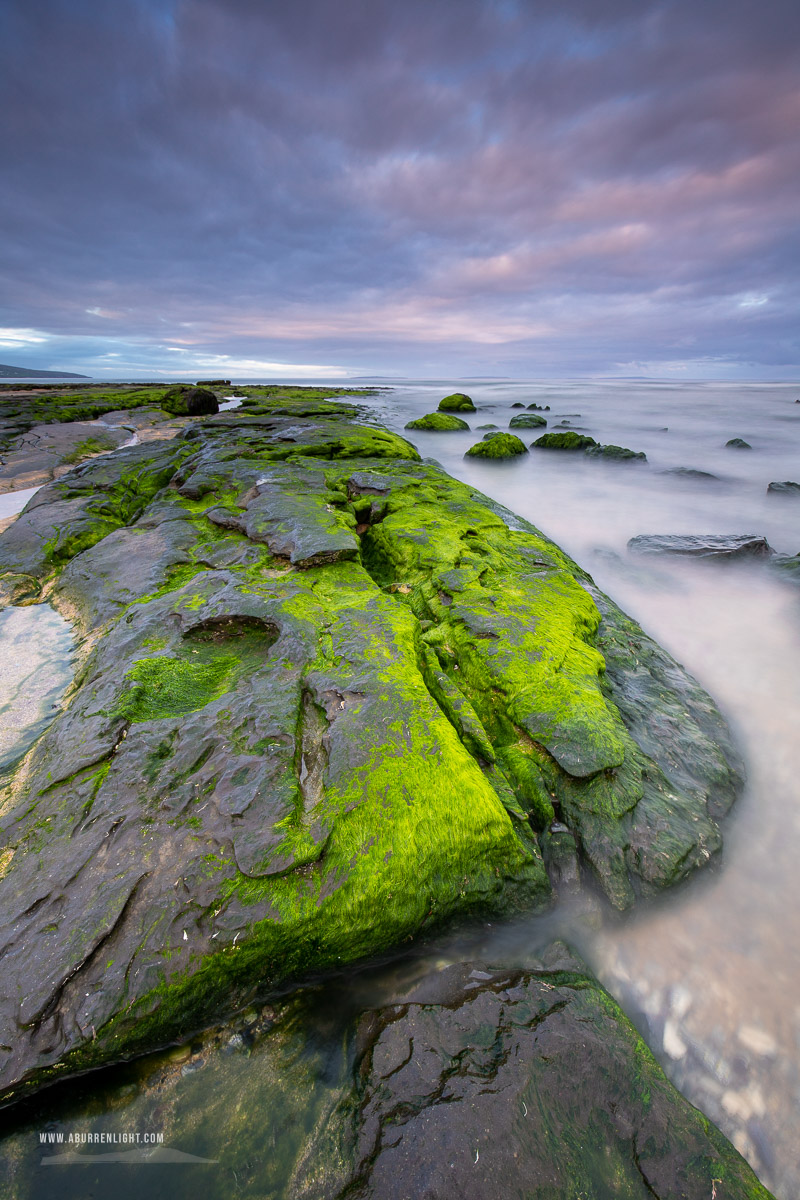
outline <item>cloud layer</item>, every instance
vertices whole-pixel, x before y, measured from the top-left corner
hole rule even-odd
[[[797,182],[800,172],[800,7],[787,0],[663,0],[524,0],[298,0],[290,5],[271,0],[11,0],[0,13],[4,50],[3,233],[0,359],[107,374],[191,371],[211,362],[249,363],[239,374],[315,372],[541,375],[685,370],[687,374],[785,376],[799,370]]]

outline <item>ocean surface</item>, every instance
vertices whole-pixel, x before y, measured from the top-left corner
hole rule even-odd
[[[463,958],[523,966],[553,935],[568,937],[635,1021],[678,1088],[724,1131],[780,1200],[800,1196],[800,868],[800,585],[764,560],[727,563],[629,555],[627,541],[638,534],[759,534],[781,555],[800,552],[800,496],[766,494],[770,481],[800,480],[800,388],[784,384],[585,382],[548,384],[438,381],[397,385],[365,401],[375,419],[398,431],[453,390],[467,391],[478,407],[469,432],[407,434],[423,454],[533,523],[577,560],[607,592],[706,687],[732,724],[747,767],[747,789],[724,824],[725,852],[701,877],[645,910],[624,918],[564,906],[548,916],[474,926],[417,948],[408,956],[314,988],[296,998],[290,1038],[276,1061],[268,1038],[246,1037],[246,1026],[232,1024],[224,1053],[199,1046],[102,1073],[44,1095],[16,1115],[0,1152],[15,1198],[77,1197],[194,1196],[253,1195],[290,1200],[303,1141],[323,1117],[353,1059],[346,1032],[354,1014],[389,997],[399,983]],[[511,417],[532,403],[547,407],[548,429],[568,428],[647,454],[647,461],[610,462],[567,453],[532,451],[506,463],[464,458],[486,423],[505,430]],[[142,1149],[141,1165],[89,1162],[79,1165],[42,1165],[41,1133],[111,1131],[162,1129],[175,1152],[212,1162],[170,1161]],[[22,626],[8,618],[0,628],[0,661],[9,635],[19,641]],[[65,632],[41,620],[44,639],[58,635],[61,657],[68,653]],[[232,1135],[231,1114],[241,1110],[241,1129]],[[747,441],[749,450],[725,447],[733,437]],[[542,430],[521,430],[528,445]]]

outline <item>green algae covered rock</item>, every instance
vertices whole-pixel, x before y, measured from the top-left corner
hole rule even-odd
[[[498,432],[485,434],[483,440],[473,446],[466,452],[466,456],[494,459],[509,458],[519,454],[527,453],[527,449],[522,441],[517,437],[508,433]]]
[[[404,428],[435,431],[470,430],[467,422],[443,412],[436,412],[415,420],[408,422]]]
[[[600,457],[608,460],[621,461],[627,461],[631,460],[646,461],[646,454],[643,452],[635,452],[630,449],[611,444],[607,445],[600,445],[596,444],[588,447],[585,451],[586,455],[590,457]]]
[[[583,435],[573,431],[553,432],[542,435],[532,444],[532,448],[560,450],[582,450],[596,445],[595,439],[587,435]]]
[[[519,414],[511,418],[508,427],[514,429],[519,428],[535,428],[546,427],[547,423],[546,419],[534,413],[527,414]]]
[[[441,400],[438,406],[439,410],[445,412],[475,412],[476,408],[471,398],[467,394],[457,392],[447,396]]]
[[[619,909],[684,877],[720,848],[716,819],[733,800],[737,779],[724,725],[706,695],[634,625],[591,591],[591,580],[539,532],[427,463],[402,436],[347,421],[333,408],[308,419],[239,411],[194,424],[173,442],[136,446],[88,463],[41,491],[0,539],[0,580],[9,596],[50,599],[86,634],[83,659],[70,699],[7,784],[0,830],[1,1094],[17,1095],[54,1078],[166,1044],[287,979],[380,952],[456,914],[509,912],[544,905],[550,894],[538,839],[555,815],[566,826],[586,869]]]
[[[173,415],[189,415],[194,416],[216,414],[219,410],[219,404],[216,395],[207,388],[196,386],[177,385],[164,393],[159,402],[159,406],[165,411]]]

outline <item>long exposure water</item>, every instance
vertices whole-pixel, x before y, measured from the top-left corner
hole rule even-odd
[[[0,1152],[15,1197],[126,1197],[178,1195],[292,1197],[302,1176],[303,1143],[324,1124],[353,1056],[347,1032],[353,1013],[390,998],[399,983],[461,958],[478,957],[497,964],[525,964],[555,933],[571,940],[640,1027],[677,1086],[722,1128],[780,1200],[800,1195],[797,1137],[800,1110],[800,977],[798,851],[800,847],[800,744],[795,727],[800,705],[800,586],[762,560],[728,564],[628,555],[627,539],[642,533],[763,534],[781,555],[800,551],[800,496],[766,495],[769,482],[800,479],[800,393],[789,385],[611,383],[537,384],[433,382],[398,386],[368,402],[375,417],[398,431],[457,386],[476,400],[471,432],[409,434],[421,453],[529,520],[564,548],[710,691],[732,724],[747,765],[747,788],[724,826],[725,852],[703,878],[624,920],[563,907],[546,916],[489,924],[444,936],[403,959],[309,989],[291,1004],[279,1045],[258,1031],[269,1024],[269,1009],[254,1011],[206,1041],[95,1076],[42,1097],[17,1115]],[[534,450],[507,463],[463,458],[487,422],[505,430],[519,403],[549,405],[548,426],[585,430],[597,440],[647,452],[647,461],[612,463],[575,454]],[[158,1150],[145,1167],[131,1164],[42,1165],[40,1134],[117,1130],[161,1129],[175,1154]],[[751,449],[726,448],[731,438],[743,438]],[[526,445],[541,431],[522,430]],[[708,476],[671,472],[679,467]]]

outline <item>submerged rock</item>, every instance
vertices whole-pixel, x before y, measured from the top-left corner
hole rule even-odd
[[[546,427],[547,423],[546,419],[533,413],[528,414],[522,414],[512,417],[509,423],[509,428],[515,429],[518,428],[531,428]]]
[[[570,451],[577,450],[584,450],[597,444],[592,437],[573,431],[553,432],[542,435],[532,444],[532,448]]]
[[[618,1006],[567,947],[555,942],[522,969],[468,961],[422,974],[411,961],[403,965],[414,983],[379,979],[380,997],[354,1015],[352,993],[342,979],[274,1006],[255,1007],[201,1038],[122,1068],[98,1083],[90,1098],[50,1104],[48,1127],[89,1136],[107,1128],[107,1110],[124,1106],[127,1127],[160,1130],[173,1161],[219,1163],[202,1177],[208,1200],[230,1196],[233,1177],[237,1196],[258,1200],[268,1196],[304,1200],[396,1200],[407,1197],[482,1200],[486,1197],[645,1197],[743,1200],[769,1200],[769,1195],[731,1144],[675,1090]],[[8,1200],[27,1200],[42,1174],[38,1126],[18,1126],[0,1142],[0,1164],[7,1169]],[[138,1161],[155,1162],[149,1148]]]
[[[671,554],[694,557],[727,559],[734,558],[769,557],[773,552],[765,537],[758,535],[729,535],[709,534],[705,535],[639,535],[629,540],[627,545],[630,552],[636,554]]]
[[[725,448],[744,449],[752,449],[752,446],[742,438],[736,437],[728,440],[725,444]]]
[[[483,440],[467,450],[465,456],[495,459],[509,458],[520,454],[527,453],[527,449],[522,441],[516,436],[502,432],[491,432],[485,434]]]
[[[467,422],[443,412],[437,412],[409,422],[405,425],[405,429],[415,429],[437,431],[469,430],[470,427]]]
[[[288,978],[379,952],[455,914],[515,911],[547,903],[549,886],[537,837],[557,815],[573,835],[582,865],[618,909],[686,876],[721,846],[716,820],[733,801],[739,777],[725,726],[705,692],[593,587],[589,578],[537,530],[430,465],[399,435],[343,420],[335,404],[307,420],[268,410],[253,415],[245,409],[195,424],[174,442],[134,447],[88,463],[40,491],[0,541],[0,571],[6,596],[52,598],[88,638],[71,699],[17,770],[5,798],[0,845],[0,943],[5,981],[0,1007],[0,1087],[6,1095],[167,1043]]]
[[[457,392],[447,396],[439,402],[438,409],[445,412],[459,412],[464,411],[475,412],[476,408],[471,398],[466,394]]]
[[[663,1198],[727,1196],[730,1200],[768,1200],[769,1194],[725,1137],[677,1092],[615,1002],[577,960],[556,943],[536,970],[500,970],[480,964],[457,964],[428,979],[387,1008],[367,1014],[361,1022],[352,1132],[335,1143],[345,1151],[344,1187],[335,1174],[333,1153],[325,1190],[308,1189],[303,1195],[389,1200],[399,1196],[435,1196],[439,1200],[483,1200],[487,1196],[654,1196]]]
[[[800,496],[800,483],[789,481],[771,482],[768,486],[767,490],[768,494],[774,494],[788,496]]]
[[[527,406],[528,410],[543,412],[544,411],[550,411],[550,406],[548,405],[542,406],[536,403],[532,403]]]
[[[719,477],[712,473],[693,468],[677,467],[663,470],[659,472],[662,475],[666,475],[689,480],[694,480],[700,482],[720,482]]]
[[[607,459],[618,461],[637,460],[642,461],[646,461],[646,454],[643,452],[635,452],[630,449],[611,444],[607,445],[594,445],[587,448],[585,453],[590,457],[601,457]]]

